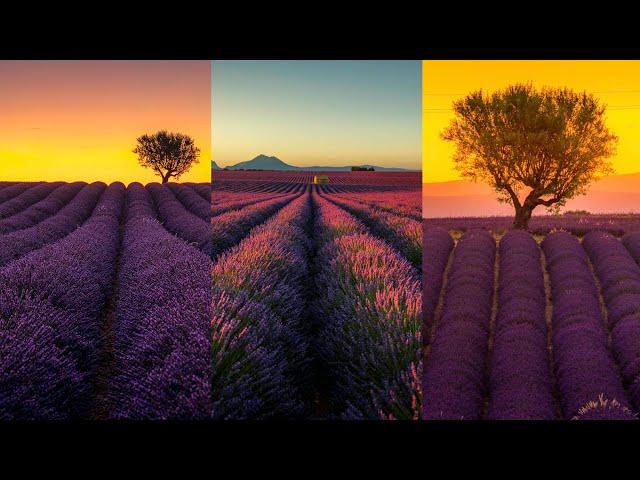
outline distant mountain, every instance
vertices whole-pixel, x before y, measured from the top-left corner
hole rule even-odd
[[[211,163],[211,169],[216,170],[221,170],[221,169],[217,164],[216,162],[212,160]]]
[[[497,202],[495,193],[488,185],[462,180],[434,183],[425,183],[423,187],[423,216],[428,218],[472,216],[492,216],[513,215],[513,207],[508,205]],[[586,210],[592,213],[640,213],[640,173],[617,175],[603,178],[593,184],[586,195],[576,197],[568,201],[562,211],[575,210]],[[534,215],[546,214],[547,210],[542,207],[535,210]]]
[[[249,170],[247,169],[264,170],[295,171],[301,170],[310,171],[351,171],[352,166],[343,166],[339,167],[333,166],[321,166],[299,167],[287,164],[275,156],[268,156],[261,154],[250,160],[241,162],[225,168],[232,170]],[[355,166],[373,168],[377,171],[397,172],[412,171],[412,170],[400,168],[390,168],[371,165],[352,165]],[[213,167],[214,162],[212,162],[212,169]]]
[[[247,169],[274,170],[296,170],[299,168],[287,164],[275,156],[268,156],[261,154],[250,160],[241,162],[227,168],[232,170]]]

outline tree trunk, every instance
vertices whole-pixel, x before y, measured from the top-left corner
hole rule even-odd
[[[165,173],[167,174],[161,175],[162,180],[162,184],[168,183],[170,176],[171,176],[169,172]]]
[[[528,230],[528,226],[532,215],[533,208],[530,206],[525,204],[520,208],[516,210],[516,215],[513,224],[514,229]]]

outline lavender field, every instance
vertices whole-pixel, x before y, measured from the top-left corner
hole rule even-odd
[[[313,184],[313,172],[214,172],[212,199],[213,255],[213,302],[211,323],[213,419],[318,418],[367,419],[418,419],[421,410],[420,359],[422,226],[420,220],[420,174],[327,173],[328,183]]]
[[[533,216],[529,225],[529,231],[536,235],[544,235],[557,230],[564,230],[578,236],[583,236],[587,233],[594,230],[600,230],[608,232],[613,235],[619,237],[627,233],[640,231],[640,214],[583,214],[548,215]],[[438,227],[452,231],[463,232],[474,229],[482,229],[497,233],[503,233],[511,229],[514,217],[500,216],[498,217],[461,217],[439,218],[428,218],[424,220],[425,227]]]
[[[481,419],[504,420],[600,419],[633,420],[640,411],[640,233],[638,216],[617,218],[592,215],[589,219],[578,219],[564,223],[533,217],[530,233],[491,223],[491,219],[430,219],[424,221],[423,299],[424,313],[423,336],[423,419]]]
[[[0,182],[0,419],[191,419],[208,417],[211,408],[208,355],[210,346],[207,330],[210,301],[211,242],[210,227],[210,184],[142,184],[66,183],[34,183]]]

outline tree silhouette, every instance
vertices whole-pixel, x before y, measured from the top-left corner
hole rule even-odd
[[[193,139],[185,134],[169,132],[162,130],[152,135],[145,134],[137,138],[137,144],[132,153],[138,154],[138,160],[141,165],[145,167],[149,167],[161,176],[163,184],[168,182],[171,177],[175,177],[177,179],[189,169],[193,163],[199,163],[198,157],[200,150],[196,147]]]
[[[590,183],[599,176],[614,172],[607,158],[614,153],[617,137],[606,128],[604,121],[605,107],[591,94],[574,92],[566,88],[545,88],[538,90],[527,84],[516,84],[487,96],[480,89],[453,103],[453,107],[456,117],[441,134],[442,139],[455,143],[456,151],[454,158],[457,170],[466,178],[488,182],[499,195],[499,201],[513,205],[515,210],[514,228],[527,229],[533,210],[540,205],[557,212],[572,197],[585,193]]]

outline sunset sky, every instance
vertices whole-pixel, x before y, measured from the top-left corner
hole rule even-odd
[[[640,61],[430,61],[423,61],[423,182],[441,182],[459,179],[452,158],[455,146],[439,138],[439,134],[453,119],[452,102],[475,90],[481,89],[491,92],[517,82],[531,83],[535,86],[568,87],[578,91],[586,91],[595,95],[608,106],[606,113],[606,124],[619,138],[616,156],[611,159],[617,174],[640,173]]]
[[[144,182],[159,181],[159,177],[139,165],[135,154],[131,152],[139,135],[163,129],[190,135],[201,150],[200,159],[179,181],[210,182],[210,134],[211,112],[210,61],[0,61],[0,179],[13,181],[38,180]]]
[[[213,159],[222,167],[251,159],[259,154],[273,155],[290,164],[297,166],[327,165],[334,166],[365,164],[420,169],[421,147],[421,63],[417,61],[213,61],[212,66],[212,133],[214,141]]]

